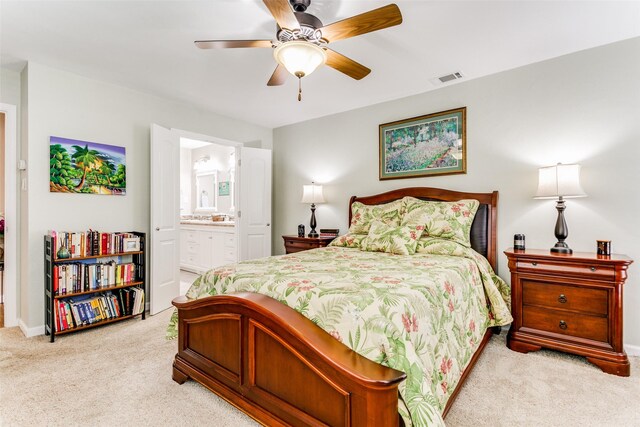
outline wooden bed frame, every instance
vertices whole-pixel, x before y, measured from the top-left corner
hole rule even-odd
[[[396,426],[404,424],[398,414],[398,385],[407,377],[404,373],[375,363],[351,350],[296,311],[268,297],[253,293],[236,293],[191,300],[179,296],[172,303],[178,310],[178,349],[173,366],[173,379],[180,384],[190,378],[200,383],[262,424],[273,426],[302,425],[355,426]],[[352,197],[350,203],[357,201],[367,204],[385,203],[411,196],[426,200],[456,201],[463,199],[478,199],[481,204],[472,226],[471,236],[473,248],[485,256],[496,270],[496,234],[498,193],[467,193],[422,187],[401,189],[369,197]],[[462,375],[459,383],[447,403],[443,416],[448,412],[461,387],[493,332],[490,328],[484,336],[480,346]]]

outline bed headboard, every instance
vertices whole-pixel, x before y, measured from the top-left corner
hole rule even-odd
[[[349,225],[351,221],[351,205],[357,201],[367,205],[373,205],[391,202],[409,196],[424,200],[443,201],[456,201],[464,199],[473,199],[478,200],[480,204],[472,225],[470,233],[471,245],[473,249],[487,258],[493,268],[497,273],[497,212],[498,192],[494,191],[490,193],[471,193],[424,187],[412,187],[399,189],[376,195],[364,197],[352,196],[349,205]]]

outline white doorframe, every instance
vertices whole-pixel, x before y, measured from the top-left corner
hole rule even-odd
[[[243,143],[233,141],[207,135],[197,133],[174,128],[171,128],[171,131],[177,133],[181,137],[202,141],[223,145],[237,147],[243,146]]]
[[[5,104],[0,103],[0,113],[5,113],[5,213],[4,258],[3,284],[4,288],[4,321],[5,327],[18,326],[17,308],[18,304],[17,272],[18,260],[17,234],[20,226],[17,211],[18,204],[17,169],[17,110],[15,105]]]

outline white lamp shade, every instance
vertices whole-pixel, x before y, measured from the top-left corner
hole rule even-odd
[[[312,204],[319,203],[324,203],[325,201],[323,193],[323,189],[322,185],[310,184],[312,185],[303,185],[303,194],[302,198],[301,203],[308,203]]]
[[[321,47],[309,42],[297,40],[298,41],[291,41],[280,44],[274,51],[274,57],[278,63],[284,66],[291,75],[300,77],[309,75],[320,65],[326,62],[327,57],[325,52]],[[301,76],[296,75],[301,73]]]
[[[561,197],[566,198],[587,197],[580,184],[580,165],[576,164],[558,164],[553,166],[545,167],[539,169],[539,180],[537,192],[534,198],[539,199],[556,198]]]

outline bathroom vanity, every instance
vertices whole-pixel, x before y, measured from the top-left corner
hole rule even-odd
[[[234,221],[188,220],[181,220],[180,225],[180,268],[186,270],[199,273],[227,264],[237,262],[236,228]]]

